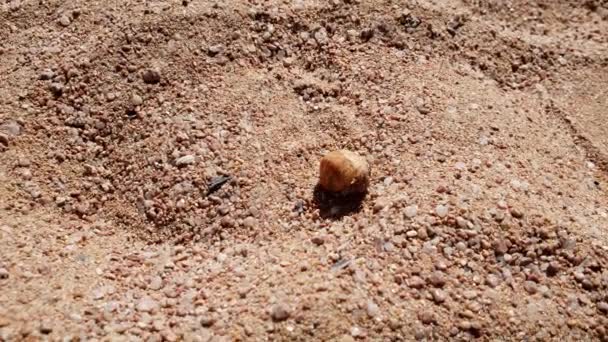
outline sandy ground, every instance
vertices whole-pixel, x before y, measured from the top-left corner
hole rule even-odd
[[[0,5],[0,340],[13,341],[168,341],[539,340],[608,340],[608,35],[608,6],[605,1],[379,1],[375,0],[289,1],[11,1]],[[348,149],[365,156],[372,168],[371,187],[358,208],[343,200],[321,201],[315,191],[320,157],[333,149]]]

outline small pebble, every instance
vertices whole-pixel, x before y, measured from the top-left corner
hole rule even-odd
[[[407,231],[406,234],[407,237],[413,238],[417,236],[418,236],[418,232],[414,230],[409,230],[411,231]]]
[[[346,150],[331,151],[323,157],[320,163],[319,185],[326,190],[337,193],[359,193],[366,192],[369,184],[370,170],[368,163],[364,158],[353,152]]]
[[[500,281],[500,280],[496,275],[492,274],[491,274],[486,277],[486,284],[493,288],[499,285]]]
[[[513,216],[515,218],[520,219],[524,217],[524,213],[520,210],[516,208],[512,208],[510,212],[511,212],[511,216]]]
[[[147,69],[142,73],[142,77],[143,81],[147,84],[156,84],[160,82],[161,76],[159,72],[157,70]]]
[[[287,320],[291,315],[291,311],[289,307],[285,304],[279,303],[280,304],[275,304],[271,309],[271,316],[272,320],[278,322]]]
[[[59,20],[59,22],[61,26],[66,27],[70,25],[71,24],[71,20],[69,16],[65,15],[62,15]]]
[[[424,324],[431,324],[436,322],[436,318],[434,313],[432,311],[428,310],[423,310],[418,313],[418,319]]]
[[[311,241],[316,245],[323,245],[325,243],[326,237],[323,235],[319,235],[312,237]]]
[[[407,206],[404,210],[404,214],[406,217],[411,219],[417,215],[417,206],[415,205],[409,205],[411,206]]]
[[[194,164],[195,160],[195,156],[193,155],[187,155],[179,158],[175,160],[175,165],[179,167]]]
[[[448,214],[448,206],[446,205],[437,205],[437,207],[435,209],[436,215],[441,218],[445,218]]]
[[[158,290],[160,290],[163,286],[163,282],[161,277],[159,276],[154,276],[150,281],[148,285],[148,288],[155,291]]]
[[[383,198],[377,198],[375,202],[373,207],[373,211],[376,213],[379,212],[390,205],[387,199]]]
[[[104,298],[105,294],[105,292],[103,288],[101,287],[99,288],[97,288],[92,291],[92,298],[95,300],[100,300]]]
[[[538,292],[537,284],[535,282],[531,281],[527,281],[525,282],[524,283],[524,289],[530,294],[534,294]]]
[[[222,44],[218,44],[210,46],[209,46],[207,50],[208,50],[208,54],[211,56],[215,56],[223,52],[225,48]]]
[[[378,316],[380,312],[380,310],[377,304],[370,300],[370,301],[367,302],[367,306],[366,310],[369,317],[372,318]]]
[[[363,337],[363,334],[361,328],[357,327],[358,326],[353,326],[350,332],[352,337],[358,338],[359,337]]]
[[[434,302],[438,304],[445,302],[447,298],[447,293],[444,291],[440,289],[434,289],[431,291],[433,298]]]
[[[143,104],[143,100],[142,97],[136,94],[134,94],[131,99],[131,102],[133,106],[139,106]]]
[[[424,287],[426,283],[421,277],[417,276],[412,276],[412,277],[408,279],[407,283],[409,287],[417,289],[420,289]]]
[[[436,287],[442,287],[446,284],[446,280],[444,275],[443,273],[439,271],[434,271],[429,278],[429,283]]]
[[[257,224],[257,220],[253,217],[251,216],[249,216],[243,220],[243,226],[247,228],[251,229],[255,228]]]

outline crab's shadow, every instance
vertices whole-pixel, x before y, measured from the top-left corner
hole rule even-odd
[[[348,215],[359,212],[362,208],[362,203],[368,193],[339,194],[335,194],[322,189],[318,183],[313,190],[313,203],[319,210],[320,216],[323,218],[327,218],[336,220]]]

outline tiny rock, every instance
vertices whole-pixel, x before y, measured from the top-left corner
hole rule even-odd
[[[445,302],[447,298],[447,296],[446,292],[440,289],[434,289],[431,291],[434,302],[438,304]]]
[[[145,83],[150,84],[155,84],[160,82],[161,76],[159,72],[155,70],[150,69],[146,69],[142,74],[142,78]]]
[[[271,312],[270,312],[272,320],[277,321],[277,322],[286,320],[290,317],[291,313],[290,309],[287,305],[283,304],[276,304],[271,308]]]
[[[312,237],[311,241],[316,245],[323,245],[325,243],[326,237],[323,235],[319,235]]]
[[[69,16],[65,15],[62,15],[59,19],[59,24],[64,27],[66,27],[70,25],[71,24],[71,20]]]
[[[366,310],[369,317],[372,318],[378,316],[380,312],[380,310],[377,304],[372,301],[368,301]]]
[[[409,205],[411,206],[407,206],[404,211],[404,214],[406,217],[411,219],[417,215],[417,206],[415,205]]]
[[[443,218],[445,218],[448,214],[448,206],[444,205],[438,205],[435,210],[438,217]]]
[[[432,273],[429,278],[429,283],[436,287],[442,287],[446,284],[446,280],[443,274],[444,273],[438,272],[440,271],[436,271]]]
[[[131,98],[131,102],[133,106],[139,106],[143,104],[143,100],[142,97],[136,94],[134,94]]]
[[[195,161],[195,157],[192,155],[187,155],[179,158],[175,160],[175,165],[179,167],[193,164]]]
[[[420,321],[424,324],[431,324],[437,321],[434,313],[431,311],[427,310],[423,310],[418,313],[418,317]]]
[[[365,193],[369,184],[370,170],[368,163],[364,158],[353,152],[346,150],[331,151],[323,157],[320,164],[320,172],[319,185],[326,190],[338,193]]]

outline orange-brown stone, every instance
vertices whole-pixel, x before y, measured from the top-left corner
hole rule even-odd
[[[320,163],[320,170],[319,185],[324,189],[331,192],[348,194],[349,193],[359,193],[366,192],[369,184],[370,169],[366,159],[353,152],[346,150],[340,150],[327,153],[322,159]]]

